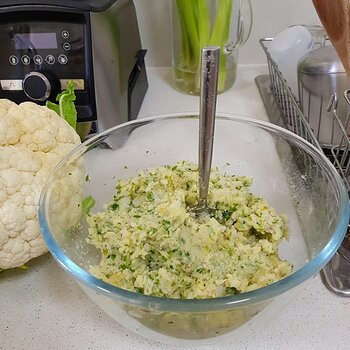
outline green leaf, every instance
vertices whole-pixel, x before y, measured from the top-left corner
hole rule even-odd
[[[77,113],[74,102],[76,98],[74,91],[74,85],[72,81],[69,81],[66,90],[57,95],[56,100],[58,104],[48,101],[45,103],[48,108],[53,110],[63,118],[76,130],[77,117]]]
[[[59,107],[58,104],[56,104],[50,101],[46,101],[46,107],[54,111],[59,115],[60,115],[59,111]]]
[[[94,206],[96,202],[94,198],[90,195],[88,196],[82,200],[82,212],[87,215],[91,215],[89,213],[90,211]]]

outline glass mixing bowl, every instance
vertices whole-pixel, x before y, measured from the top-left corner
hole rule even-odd
[[[338,248],[344,236],[349,220],[349,198],[341,179],[332,165],[321,153],[303,139],[277,126],[237,116],[218,116],[216,122],[213,164],[227,174],[247,175],[253,177],[252,192],[265,198],[276,211],[287,216],[290,235],[289,240],[281,243],[279,250],[280,257],[288,260],[294,264],[294,272],[280,281],[254,291],[220,298],[198,300],[184,300],[147,296],[118,288],[97,279],[89,273],[89,266],[99,261],[99,252],[87,242],[87,226],[81,211],[83,198],[90,195],[97,201],[91,212],[100,211],[113,197],[117,179],[125,179],[135,174],[138,170],[164,165],[170,165],[181,160],[197,162],[198,128],[198,116],[174,115],[137,120],[115,127],[92,138],[76,148],[57,166],[44,186],[40,201],[39,217],[42,234],[47,245],[53,256],[69,275],[73,276],[88,296],[116,321],[138,334],[155,340],[179,345],[185,343],[216,343],[221,340],[233,340],[232,332],[238,336],[248,323],[250,327],[264,327],[268,319],[298,295],[305,285],[328,261]]]

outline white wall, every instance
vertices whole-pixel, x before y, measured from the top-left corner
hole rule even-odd
[[[265,37],[272,37],[282,30],[292,24],[320,24],[319,20],[315,11],[311,0],[251,0],[253,11],[253,28],[252,33],[248,41],[240,51],[240,64],[252,64],[265,63],[265,57],[259,43],[259,39]],[[150,67],[156,67],[171,66],[171,35],[170,8],[171,0],[134,0],[138,17],[142,43],[144,48],[148,49],[146,64]]]

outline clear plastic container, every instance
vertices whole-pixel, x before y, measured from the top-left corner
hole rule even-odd
[[[269,51],[273,60],[274,60],[287,82],[294,96],[298,96],[298,89],[297,68],[299,60],[314,48],[314,41],[312,35],[306,27],[301,25],[296,25],[288,28],[277,34],[270,45]]]

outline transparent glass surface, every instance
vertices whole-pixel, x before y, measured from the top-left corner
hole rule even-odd
[[[205,46],[220,46],[220,55],[218,85],[218,92],[220,93],[225,91],[232,87],[236,79],[238,57],[239,49],[248,39],[250,35],[252,27],[252,10],[250,0],[205,0],[201,1],[191,0],[172,0],[172,35],[173,53],[174,85],[177,90],[190,94],[199,95],[200,91],[200,50]]]
[[[198,126],[198,116],[177,115],[142,119],[118,126],[92,138],[76,148],[57,166],[46,183],[40,200],[39,217],[42,233],[50,252],[67,273],[75,278],[89,297],[118,322],[134,332],[159,341],[176,344],[191,343],[197,344],[231,340],[247,327],[261,327],[304,289],[304,283],[310,280],[327,262],[338,248],[344,236],[349,221],[349,199],[341,179],[329,161],[311,145],[292,133],[273,125],[236,116],[218,116],[216,122],[213,165],[228,174],[248,175],[253,177],[253,193],[264,197],[277,212],[286,215],[290,233],[289,240],[282,243],[279,249],[280,257],[294,263],[294,272],[287,277],[266,287],[254,291],[221,298],[198,300],[182,300],[147,296],[118,288],[98,280],[88,272],[89,266],[99,261],[99,252],[87,242],[87,227],[81,211],[81,200],[90,194],[97,200],[92,212],[101,211],[104,204],[112,200],[117,179],[127,179],[139,170],[186,160],[197,162]]]

